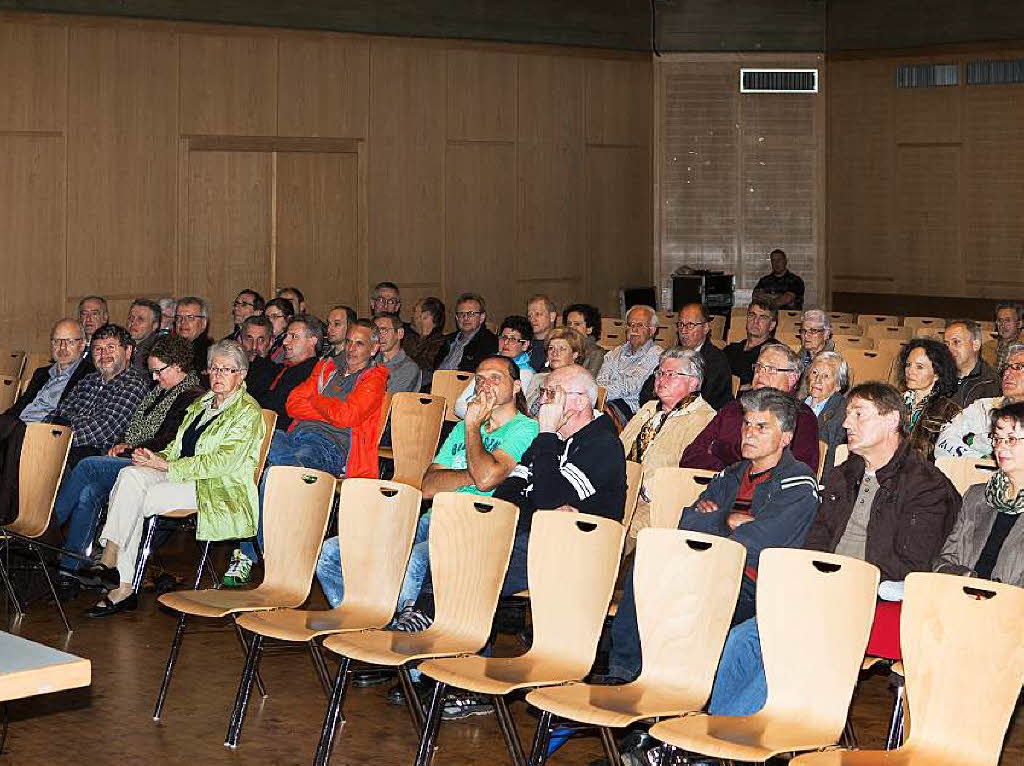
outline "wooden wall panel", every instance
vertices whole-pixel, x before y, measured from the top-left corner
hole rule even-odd
[[[652,111],[652,68],[648,62],[605,60],[595,59],[586,61],[586,141],[591,144],[601,144],[635,146],[647,146],[650,142]]]
[[[0,25],[0,72],[3,76],[3,84],[0,88],[0,130],[13,131],[61,131],[65,126],[66,100],[66,48],[67,30],[57,25],[36,25],[7,22]]]
[[[310,312],[325,318],[330,307],[336,303],[357,304],[362,292],[358,283],[358,198],[359,194],[358,155],[354,153],[279,153],[277,160],[277,209],[276,286],[300,285]]]
[[[441,284],[443,277],[444,241],[444,172],[446,59],[444,50],[437,45],[375,41],[371,48],[370,93],[370,122],[371,144],[369,160],[368,193],[370,216],[368,285],[386,279],[400,283]]]
[[[946,86],[942,87],[893,89],[892,101],[893,115],[892,125],[894,138],[897,143],[946,143],[961,141],[960,109],[961,93],[958,87]]]
[[[336,137],[366,137],[369,105],[369,42],[364,39],[323,35],[314,37],[284,36],[280,39],[278,86],[279,99],[278,114],[279,134],[287,136]]]
[[[448,116],[447,121],[448,139],[456,140],[515,141],[517,133],[516,92],[516,56],[509,53],[473,50],[454,50],[447,53],[448,74],[447,91]]]
[[[3,260],[4,289],[0,291],[0,338],[5,346],[42,351],[48,349],[49,328],[63,312],[65,236],[64,143],[60,137],[0,135],[0,256]]]
[[[546,55],[520,55],[518,63],[518,75],[519,141],[526,143],[551,142],[567,145],[583,142],[583,131],[585,95],[584,60],[575,57]]]
[[[70,39],[70,81],[68,150],[68,286],[71,299],[90,293],[126,296],[160,293],[173,294],[175,271],[177,144],[176,103],[166,95],[177,91],[177,44],[174,34],[164,30],[106,27],[72,29]]]
[[[180,39],[180,84],[181,132],[185,134],[244,135],[269,136],[277,133],[277,38],[267,35],[245,35],[181,34]]]

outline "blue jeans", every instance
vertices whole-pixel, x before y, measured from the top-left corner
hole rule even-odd
[[[742,716],[751,715],[762,709],[767,699],[767,686],[758,632],[755,617],[735,626],[728,635],[718,669],[709,706],[709,714],[723,716]]]
[[[274,465],[304,467],[327,472],[334,476],[341,475],[345,462],[345,457],[334,443],[326,437],[310,431],[289,432],[277,430],[274,434],[268,451],[265,465],[267,470]],[[259,486],[259,516],[257,539],[261,550],[263,546],[263,502],[267,472],[265,470]],[[244,542],[241,547],[242,553],[254,560],[259,559],[252,542]]]
[[[338,537],[331,537],[324,541],[321,549],[316,568],[316,574],[324,593],[331,608],[335,608],[342,603],[344,596],[344,585],[340,557],[340,545]]]
[[[63,480],[54,505],[54,514],[60,526],[71,520],[64,548],[85,555],[94,539],[99,515],[110,494],[121,469],[131,464],[130,459],[105,456],[85,458],[77,464],[72,472]],[[59,565],[62,570],[75,571],[85,563],[68,556],[62,556]]]

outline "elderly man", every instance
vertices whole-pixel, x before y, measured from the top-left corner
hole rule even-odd
[[[92,335],[100,327],[108,323],[109,319],[109,313],[106,299],[96,295],[91,295],[80,299],[78,306],[78,319],[85,332],[87,349],[91,341]]]
[[[250,372],[252,368],[252,364],[256,359],[266,357],[268,353],[273,334],[273,327],[269,320],[261,314],[249,317],[243,321],[241,326],[240,341],[250,363]]]
[[[639,408],[639,396],[644,383],[657,366],[662,350],[653,340],[658,324],[657,314],[651,306],[635,305],[629,311],[626,318],[627,332],[627,342],[606,353],[596,380],[597,384],[607,389],[606,404],[615,410],[623,422],[628,421]]]
[[[144,372],[148,370],[147,361],[150,351],[162,333],[160,329],[161,315],[161,309],[158,303],[149,299],[140,298],[133,301],[129,310],[126,324],[126,328],[135,343],[135,349],[132,360],[132,364]]]
[[[178,299],[175,311],[175,334],[192,343],[195,370],[200,373],[207,368],[207,352],[212,342],[207,333],[208,329],[208,315],[207,304],[203,299],[191,296]],[[200,378],[208,389],[208,378],[204,375]]]
[[[999,396],[999,382],[995,372],[980,356],[982,341],[981,327],[977,322],[967,319],[950,321],[945,330],[943,337],[945,344],[953,357],[957,368],[957,389],[953,399],[962,410],[978,399]]]
[[[241,342],[242,336],[242,326],[245,320],[253,316],[262,315],[265,305],[265,300],[261,294],[252,289],[243,289],[232,302],[232,318],[234,325],[233,332],[224,339]]]
[[[458,331],[446,336],[438,352],[434,366],[438,370],[451,370],[474,371],[483,358],[496,354],[498,349],[498,337],[486,327],[486,303],[482,296],[471,293],[464,293],[457,298],[455,315]]]
[[[175,298],[171,297],[160,297],[157,301],[161,308],[161,313],[160,330],[164,332],[173,332],[174,328],[174,321],[177,302]]]
[[[824,351],[833,351],[834,347],[830,317],[823,310],[813,309],[803,313],[800,334],[801,348],[800,357],[802,368],[807,369],[816,355]]]
[[[788,270],[788,259],[785,252],[780,249],[775,249],[770,254],[771,272],[761,277],[755,287],[752,295],[754,299],[767,299],[775,309],[802,309],[805,289],[804,283],[802,279]]]
[[[676,324],[679,347],[695,351],[703,363],[703,379],[700,390],[701,397],[716,411],[733,399],[731,387],[731,369],[727,358],[722,350],[712,344],[708,339],[711,327],[710,318],[701,303],[691,303],[682,307],[678,314]],[[655,398],[655,378],[653,374],[645,381],[639,400],[642,406]]]
[[[1005,361],[1006,350],[1010,345],[1024,343],[1024,307],[1017,303],[1009,302],[997,304],[995,321],[998,338],[984,342],[981,353],[982,358],[992,367],[996,369],[1001,368]]]
[[[3,415],[16,418],[26,423],[43,421],[51,415],[67,398],[77,383],[90,373],[95,371],[91,356],[85,353],[85,335],[81,324],[73,319],[68,318],[57,321],[51,331],[50,345],[53,364],[37,368],[33,373],[27,389]]]
[[[680,463],[682,467],[721,470],[742,459],[742,408],[738,401],[734,400],[721,409],[716,416],[683,452]],[[764,346],[755,365],[752,386],[754,390],[767,387],[774,388],[791,396],[795,393],[802,371],[797,353],[785,345],[774,343]],[[813,411],[803,402],[797,405],[797,418],[791,449],[795,458],[816,471],[818,463],[817,419]]]
[[[977,399],[953,418],[940,432],[934,452],[936,457],[961,457],[986,458],[992,456],[992,447],[989,437],[991,427],[990,414],[994,409],[1009,404],[1024,401],[1024,344],[1011,344],[1005,351],[1006,359],[1001,378],[1001,396]]]
[[[348,327],[356,321],[356,311],[347,305],[340,304],[334,306],[328,314],[326,325],[326,342],[322,358],[336,358],[344,354]]]
[[[373,321],[377,328],[380,341],[380,363],[389,370],[388,389],[389,393],[406,392],[416,392],[420,391],[422,373],[418,366],[407,356],[402,347],[402,342],[405,336],[405,325],[397,313],[383,312],[375,315]]]
[[[529,299],[527,309],[527,318],[531,326],[533,337],[530,343],[529,362],[531,368],[535,371],[540,371],[546,366],[547,358],[546,346],[547,340],[556,323],[558,314],[557,306],[548,296],[541,294],[536,294]]]
[[[753,367],[765,343],[774,342],[774,331],[777,325],[778,311],[771,303],[763,299],[754,299],[748,307],[746,318],[746,338],[726,345],[724,352],[729,361],[732,374],[738,377],[742,387],[749,387],[753,378]]]
[[[715,417],[715,410],[702,398],[703,368],[702,357],[697,351],[680,347],[665,350],[653,375],[655,399],[643,405],[620,433],[620,440],[628,458],[642,463],[646,479],[626,542],[628,548],[632,549],[637,532],[650,524],[649,482],[658,468],[677,465],[682,451]]]

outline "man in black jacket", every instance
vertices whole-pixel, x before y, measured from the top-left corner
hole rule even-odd
[[[284,361],[280,365],[265,357],[257,357],[251,361],[247,381],[248,391],[262,407],[277,412],[276,429],[286,431],[292,422],[286,407],[288,397],[292,390],[308,378],[316,364],[324,345],[325,328],[322,322],[314,316],[304,314],[294,317],[288,324],[282,344],[284,351]]]
[[[473,372],[484,358],[496,354],[498,349],[498,337],[486,327],[486,303],[482,296],[471,293],[464,293],[457,299],[455,315],[458,331],[446,336],[435,361],[435,369],[440,370],[446,369]]]

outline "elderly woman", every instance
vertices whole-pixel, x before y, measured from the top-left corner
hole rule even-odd
[[[674,347],[664,352],[654,373],[656,399],[644,404],[628,422],[619,435],[627,458],[642,463],[644,470],[645,481],[627,539],[627,548],[632,548],[639,530],[650,525],[650,516],[648,483],[658,468],[678,466],[682,451],[715,418],[716,412],[700,395],[704,369],[702,359],[698,352],[680,347]]]
[[[545,371],[536,373],[524,389],[529,417],[537,418],[541,404],[540,390],[551,371],[563,367],[574,364],[582,365],[586,344],[584,336],[574,329],[562,327],[552,330],[547,341],[546,355],[547,361]]]
[[[563,312],[563,325],[577,331],[585,340],[584,351],[578,363],[589,371],[595,378],[600,371],[605,356],[606,350],[598,345],[601,331],[601,312],[595,307],[588,304],[570,304]]]
[[[53,508],[59,524],[71,522],[64,548],[80,555],[86,554],[93,539],[97,520],[121,469],[131,464],[130,456],[134,449],[162,450],[173,440],[189,406],[204,393],[193,367],[192,345],[186,340],[177,336],[163,335],[155,343],[147,358],[148,369],[156,384],[144,398],[134,413],[125,431],[123,442],[112,447],[106,456],[89,457],[81,461],[63,482]],[[61,574],[78,580],[81,561],[71,556],[63,556],[60,563]]]
[[[212,390],[190,406],[172,444],[160,453],[142,447],[132,452],[132,465],[121,470],[111,493],[107,520],[99,539],[104,546],[102,567],[117,567],[121,584],[87,612],[89,617],[105,617],[137,607],[137,596],[130,590],[145,518],[175,509],[198,508],[197,539],[204,540],[251,538],[256,532],[259,503],[254,477],[265,428],[260,406],[246,391],[244,382],[248,369],[248,358],[239,343],[222,340],[211,347],[207,358]],[[95,566],[90,574],[99,577],[106,571]]]
[[[801,387],[801,397],[806,405],[813,410],[817,418],[819,439],[828,445],[823,465],[822,476],[833,467],[836,446],[846,443],[846,432],[843,426],[846,409],[845,394],[849,388],[849,369],[847,363],[840,354],[834,351],[823,351],[814,356],[804,375]]]
[[[909,341],[903,348],[898,361],[899,381],[910,416],[903,430],[911,445],[929,460],[934,462],[934,448],[940,431],[961,410],[953,399],[957,386],[957,368],[951,353],[942,342],[928,338],[920,338]]]
[[[830,317],[824,311],[817,309],[811,309],[803,313],[800,334],[801,347],[800,354],[802,366],[807,369],[814,357],[825,351],[834,351],[834,344],[832,338],[832,330]]]

